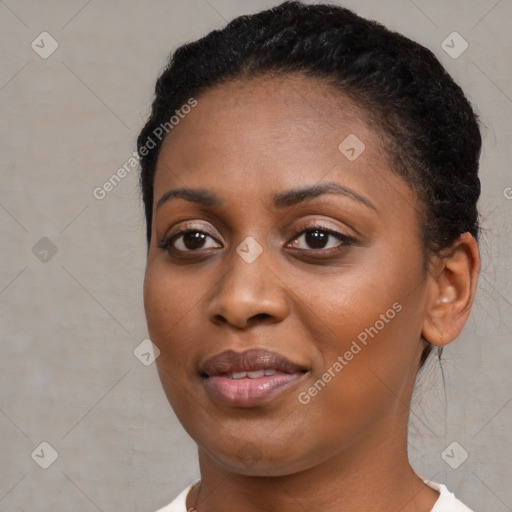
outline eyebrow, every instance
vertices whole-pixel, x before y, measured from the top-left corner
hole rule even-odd
[[[354,200],[376,211],[378,210],[369,200],[349,188],[334,182],[329,182],[307,187],[289,190],[276,194],[273,199],[273,204],[275,208],[280,209],[293,206],[307,200],[315,198],[325,194],[335,194],[344,196]],[[158,201],[156,208],[157,210],[165,203],[169,202],[170,200],[179,198],[209,207],[222,207],[224,203],[217,195],[212,192],[205,189],[178,188],[165,192]]]
[[[376,207],[367,199],[349,188],[334,182],[328,182],[308,187],[296,189],[279,193],[274,198],[274,204],[276,208],[281,208],[293,206],[303,201],[315,198],[325,194],[335,194],[344,196],[352,199],[376,211],[377,211]]]
[[[221,207],[223,203],[218,196],[216,196],[213,192],[203,189],[178,188],[176,189],[170,190],[163,194],[156,206],[157,211],[164,203],[171,201],[169,200],[180,198],[188,201],[204,205],[210,207]]]

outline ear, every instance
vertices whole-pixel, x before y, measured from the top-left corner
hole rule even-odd
[[[478,277],[480,270],[480,256],[477,242],[471,234],[466,232],[458,238],[451,248],[438,257],[430,271],[429,280],[429,293],[426,306],[426,314],[423,325],[422,332],[422,337],[433,345],[444,346],[451,342],[459,335],[469,316],[474,299]]]

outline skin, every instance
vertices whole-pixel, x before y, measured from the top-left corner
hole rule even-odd
[[[335,511],[399,510],[403,512],[429,512],[439,493],[425,485],[412,469],[407,458],[407,426],[410,401],[425,340],[444,346],[458,335],[470,313],[480,264],[477,244],[471,235],[464,233],[444,255],[431,258],[426,272],[419,228],[421,210],[417,196],[392,170],[386,156],[384,135],[367,123],[365,112],[334,89],[311,78],[289,75],[222,84],[198,96],[198,104],[166,137],[159,157],[154,185],[155,200],[152,233],[144,284],[144,301],[150,338],[162,351],[156,362],[163,388],[179,420],[198,445],[201,481],[187,496],[187,507],[200,511]],[[276,351],[308,369],[300,383],[257,407],[243,408],[219,404],[207,394],[197,371],[202,361],[227,349],[242,351],[251,347]],[[372,326],[397,302],[403,307],[306,406],[298,401],[298,394],[308,390],[366,328]],[[326,194],[286,208],[274,209],[270,200],[279,192],[329,182],[348,187],[373,204],[372,208],[346,195]],[[166,191],[182,187],[207,189],[223,200],[223,207],[204,206],[180,198],[167,201],[157,210],[156,204]],[[349,246],[330,235],[323,248],[299,233],[318,224],[354,239]],[[187,227],[209,234],[202,245],[184,245],[184,237],[174,238],[174,252],[159,246],[159,242]],[[365,151],[352,163],[338,150],[339,143],[352,133],[365,143]],[[253,263],[247,263],[235,250],[248,235],[254,238],[264,251]]]

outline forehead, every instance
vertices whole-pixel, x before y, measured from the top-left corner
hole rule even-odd
[[[253,194],[267,194],[277,189],[319,182],[324,179],[339,181],[345,185],[365,190],[369,195],[382,195],[383,188],[391,183],[394,190],[404,184],[391,171],[387,155],[385,138],[379,129],[371,127],[371,115],[328,83],[298,75],[285,75],[227,82],[209,89],[196,98],[197,106],[184,116],[165,139],[160,152],[155,179],[155,196],[165,188],[173,186],[210,186],[222,195],[234,190],[239,194],[249,191]]]
[[[189,138],[191,129],[196,137],[200,137],[202,143],[227,141],[241,143],[245,142],[244,135],[250,136],[249,145],[271,140],[274,151],[284,146],[290,147],[297,145],[317,146],[321,138],[328,144],[330,140],[329,133],[346,130],[354,132],[367,131],[366,112],[338,90],[322,81],[295,74],[282,76],[267,76],[245,80],[240,79],[223,83],[205,91],[197,98],[198,104],[172,131],[163,143],[164,149],[169,146],[179,147],[185,140],[190,146],[195,142]]]

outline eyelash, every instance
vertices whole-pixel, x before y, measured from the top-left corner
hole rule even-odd
[[[301,252],[311,253],[316,254],[321,253],[322,256],[327,256],[341,251],[347,247],[355,243],[355,239],[347,235],[320,225],[312,225],[304,228],[299,228],[299,230],[293,237],[288,244],[303,235],[310,232],[319,231],[337,238],[340,242],[337,246],[324,249],[295,249]],[[158,245],[160,249],[168,251],[172,256],[172,253],[200,253],[202,249],[183,251],[173,247],[173,242],[181,236],[191,233],[203,233],[216,241],[214,236],[206,231],[196,228],[190,227],[163,239]]]
[[[326,234],[338,239],[340,243],[334,247],[317,249],[296,249],[299,251],[306,251],[306,253],[315,254],[320,254],[323,256],[327,256],[332,255],[341,251],[347,247],[355,243],[355,239],[349,236],[334,230],[321,225],[310,225],[303,228],[299,228],[299,230],[290,241],[293,241],[310,232],[318,231]]]

